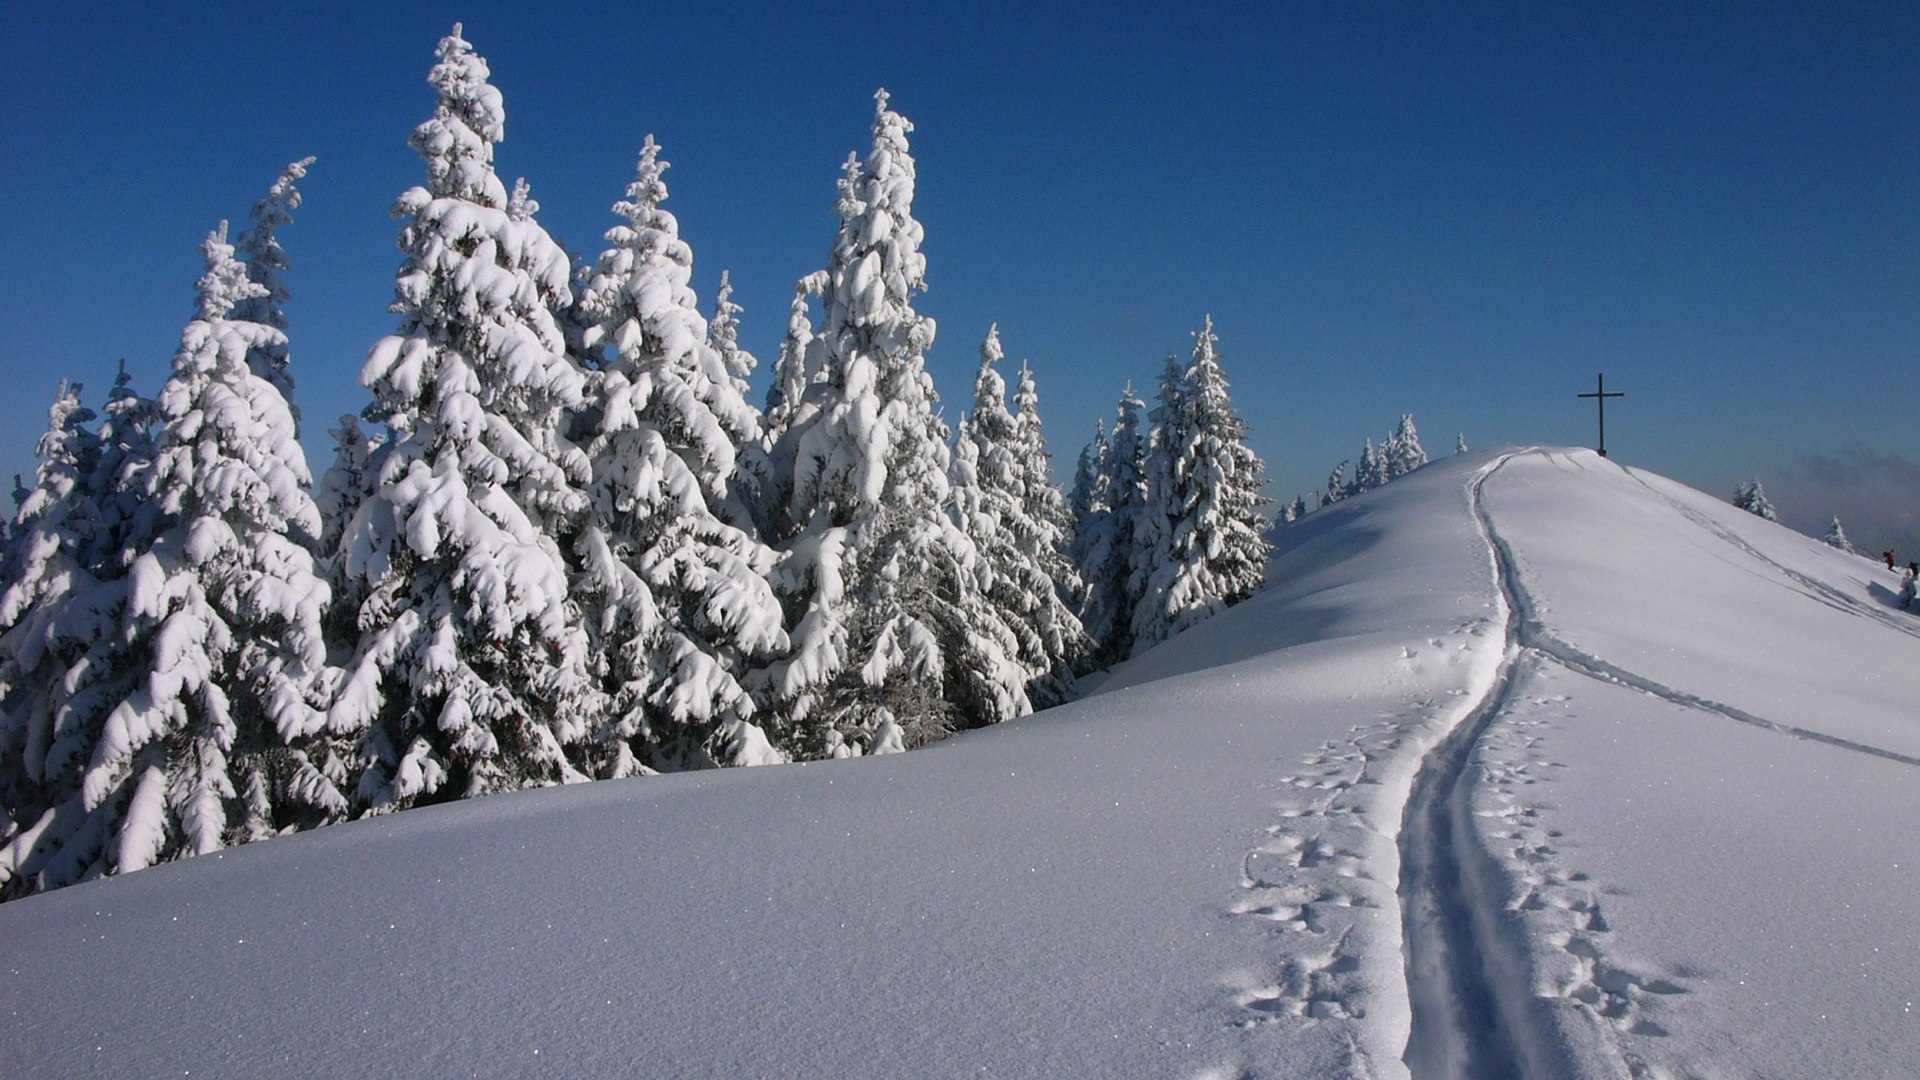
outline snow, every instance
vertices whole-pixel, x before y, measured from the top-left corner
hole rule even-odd
[[[1578,450],[1459,453],[1280,529],[1268,589],[1123,665],[1080,701],[902,754],[771,768],[685,773],[511,793],[330,827],[0,905],[0,991],[12,1076],[760,1075],[1277,1077],[1906,1075],[1920,1054],[1920,936],[1912,932],[1920,886],[1920,709],[1920,621],[1894,607],[1892,574],[1712,498]],[[1400,864],[1411,853],[1417,900],[1408,912]]]

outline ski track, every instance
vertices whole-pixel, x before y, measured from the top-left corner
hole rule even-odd
[[[1541,665],[1550,662],[1587,677],[1623,682],[1566,661],[1561,644],[1543,626],[1512,551],[1483,505],[1482,488],[1515,455],[1510,453],[1476,476],[1470,490],[1472,510],[1495,566],[1495,574],[1508,609],[1512,671],[1503,694],[1487,716],[1467,756],[1479,775],[1465,774],[1456,783],[1451,816],[1458,873],[1467,884],[1462,894],[1477,903],[1466,915],[1478,929],[1479,969],[1491,973],[1515,1075],[1553,1075],[1558,1068],[1575,1067],[1583,1075],[1645,1075],[1621,1036],[1666,1037],[1670,1030],[1648,1014],[1669,1012],[1664,1000],[1690,992],[1677,976],[1617,960],[1608,954],[1612,931],[1600,903],[1601,890],[1562,856],[1563,836],[1539,823],[1540,808],[1526,790],[1565,766],[1545,755],[1542,708],[1567,707],[1568,697],[1527,698],[1521,692]],[[1613,1033],[1597,1040],[1564,1029],[1569,1012],[1594,1033]],[[1558,954],[1533,955],[1528,939],[1551,942]],[[1451,1070],[1441,1075],[1477,1078],[1485,1073]]]
[[[1266,839],[1245,854],[1228,916],[1257,932],[1268,946],[1260,973],[1228,976],[1234,1026],[1244,1030],[1343,1023],[1348,1077],[1371,1077],[1378,1071],[1357,1025],[1369,1016],[1362,949],[1378,942],[1377,920],[1398,919],[1411,1026],[1401,1063],[1416,1080],[1542,1076],[1575,1058],[1581,1074],[1649,1076],[1624,1037],[1666,1038],[1690,972],[1658,970],[1608,955],[1612,936],[1597,884],[1566,863],[1564,837],[1542,825],[1529,789],[1566,767],[1544,751],[1550,722],[1540,714],[1572,707],[1569,695],[1525,696],[1528,679],[1545,664],[1750,726],[1915,766],[1920,758],[1781,723],[1656,682],[1571,645],[1541,620],[1512,548],[1483,506],[1482,488],[1506,463],[1523,454],[1541,454],[1558,467],[1571,468],[1551,452],[1529,448],[1502,456],[1475,475],[1465,490],[1472,518],[1487,548],[1504,624],[1503,655],[1491,684],[1472,701],[1421,700],[1325,743],[1289,775]],[[1772,559],[1728,530],[1628,472],[1629,476],[1706,532],[1781,575],[1814,601],[1919,637],[1920,629]],[[1396,801],[1392,764],[1408,745],[1432,740]],[[1427,645],[1468,650],[1493,625],[1481,619]],[[1560,1028],[1567,1014],[1583,1017],[1599,1041]],[[1529,936],[1558,950],[1532,956],[1521,922],[1545,932]],[[1398,880],[1385,880],[1389,853],[1398,857]]]
[[[1711,713],[1738,722],[1785,735],[1920,767],[1920,758],[1864,743],[1773,721],[1730,705],[1675,689],[1615,665],[1558,638],[1537,616],[1537,605],[1525,586],[1512,549],[1480,507],[1476,494],[1475,510],[1501,564],[1501,581],[1509,585],[1510,602],[1517,606],[1519,645],[1542,652],[1570,669],[1594,679],[1626,686],[1682,707]],[[1718,525],[1648,486],[1649,491],[1710,532],[1811,590],[1810,595],[1840,610],[1912,633],[1916,632],[1842,592],[1779,564]],[[1482,476],[1489,477],[1512,457],[1503,458]]]
[[[1897,615],[1878,605],[1869,603],[1781,564],[1723,526],[1669,495],[1656,489],[1632,469],[1621,467],[1627,476],[1672,507],[1684,517],[1709,533],[1799,585],[1809,597],[1843,613],[1867,618],[1911,637],[1920,638],[1920,622]]]
[[[1540,713],[1572,702],[1566,695],[1525,699],[1530,711],[1496,715],[1514,702],[1533,664],[1550,663],[1583,677],[1626,687],[1673,704],[1781,734],[1910,765],[1920,765],[1916,757],[1767,719],[1739,708],[1670,687],[1605,661],[1558,638],[1540,617],[1513,550],[1485,510],[1479,489],[1515,455],[1507,455],[1477,476],[1471,490],[1474,513],[1492,551],[1503,595],[1511,609],[1512,644],[1523,657],[1506,699],[1479,734],[1472,757],[1480,772],[1481,788],[1472,815],[1488,823],[1485,837],[1460,841],[1480,844],[1486,864],[1462,868],[1470,880],[1479,870],[1481,907],[1483,964],[1501,970],[1520,968],[1502,989],[1523,997],[1505,1002],[1512,1043],[1522,1051],[1537,1049],[1536,1063],[1553,1061],[1548,1014],[1523,998],[1535,996],[1567,1006],[1614,1035],[1603,1043],[1562,1047],[1596,1075],[1654,1076],[1623,1037],[1664,1038],[1676,1019],[1673,1004],[1691,992],[1687,971],[1659,969],[1610,956],[1611,928],[1602,909],[1601,891],[1585,874],[1566,865],[1563,836],[1539,824],[1539,807],[1526,790],[1565,766],[1544,752],[1548,723]],[[1721,526],[1633,477],[1692,522],[1799,585],[1812,600],[1908,633],[1913,629],[1830,586],[1779,564]],[[1501,934],[1494,906],[1544,932],[1529,936],[1555,945],[1560,953],[1528,958],[1525,939]]]

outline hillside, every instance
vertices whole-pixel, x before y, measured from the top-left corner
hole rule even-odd
[[[1121,668],[1082,701],[900,756],[608,782],[488,798],[325,829],[0,905],[0,999],[10,1076],[1180,1076],[1895,1076],[1920,1059],[1920,833],[1920,617],[1896,610],[1885,571],[1671,482],[1577,451],[1533,450],[1459,454],[1283,529],[1268,591]]]

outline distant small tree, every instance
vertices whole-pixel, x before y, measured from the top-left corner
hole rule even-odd
[[[1401,415],[1399,424],[1383,445],[1381,455],[1385,479],[1390,481],[1411,472],[1427,463],[1428,457],[1420,442],[1412,414]]]
[[[1382,485],[1388,480],[1384,455],[1376,452],[1373,442],[1369,437],[1365,443],[1357,464],[1355,478],[1355,485],[1358,492],[1367,492]]]
[[[1740,484],[1732,499],[1733,505],[1770,521],[1778,521],[1777,513],[1765,494],[1760,481],[1756,479]]]
[[[1321,502],[1322,506],[1340,501],[1347,497],[1348,489],[1345,479],[1345,471],[1349,461],[1343,460],[1337,464],[1329,475],[1324,493]]]
[[[1837,515],[1833,518],[1828,530],[1822,538],[1823,542],[1831,547],[1849,554],[1858,554],[1857,550],[1850,542]]]

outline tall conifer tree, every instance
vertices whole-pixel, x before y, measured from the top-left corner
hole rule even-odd
[[[1005,694],[1008,668],[975,654],[980,644],[969,636],[968,605],[973,601],[971,546],[947,511],[950,456],[923,355],[934,339],[934,323],[913,310],[912,300],[926,285],[921,225],[911,215],[916,170],[906,142],[912,125],[887,107],[887,94],[877,93],[872,146],[864,163],[851,159],[840,184],[840,227],[821,286],[822,320],[817,338],[807,344],[800,401],[784,414],[774,460],[791,463],[791,484],[780,527],[784,560],[775,578],[794,630],[791,657],[772,672],[774,692],[784,704],[787,743],[806,756],[898,749],[949,729],[991,719]],[[794,373],[783,349],[781,386]]]
[[[591,379],[582,437],[593,465],[589,518],[576,546],[582,568],[576,578],[593,641],[591,662],[610,706],[596,737],[596,773],[611,776],[728,762],[759,763],[778,759],[754,721],[759,709],[743,682],[749,667],[786,648],[781,609],[766,579],[775,557],[770,549],[723,519],[741,447],[759,443],[761,417],[741,396],[750,362],[734,343],[730,302],[720,297],[720,349],[691,289],[692,249],[679,237],[677,219],[660,205],[668,196],[657,146],[650,136],[642,149],[635,179],[613,211],[627,220],[607,233],[609,244],[588,280],[581,307],[591,321],[582,338],[588,350],[608,350]]]
[[[568,534],[584,513],[588,460],[561,433],[565,413],[581,403],[585,375],[570,357],[555,312],[570,304],[568,256],[533,219],[537,208],[522,182],[510,197],[493,170],[493,147],[505,132],[501,97],[457,25],[441,43],[429,80],[439,94],[435,112],[409,140],[425,161],[428,183],[404,192],[395,205],[405,257],[395,282],[399,328],[372,348],[360,377],[376,399],[367,414],[388,432],[368,463],[372,488],[344,532],[336,570],[356,602],[352,656],[330,723],[335,731],[360,733],[360,802],[374,812],[401,808],[422,800],[582,777],[566,750],[582,742],[596,706],[586,668],[586,640],[568,596],[567,569],[553,532]]]

